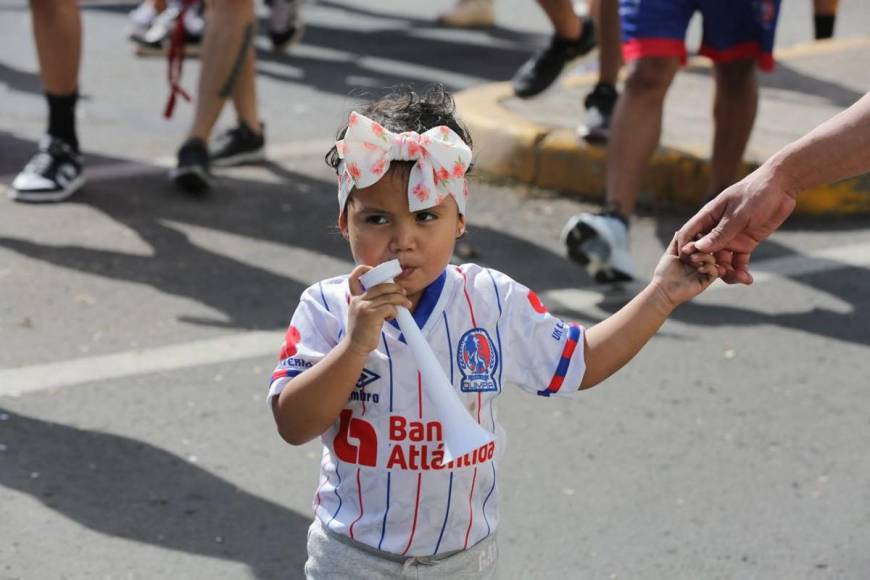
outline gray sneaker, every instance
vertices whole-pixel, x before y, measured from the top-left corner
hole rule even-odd
[[[629,250],[629,241],[628,228],[623,220],[608,212],[599,214],[581,213],[570,218],[563,229],[561,236],[570,258],[584,267],[597,283],[613,283],[633,280],[635,276],[635,266]]]

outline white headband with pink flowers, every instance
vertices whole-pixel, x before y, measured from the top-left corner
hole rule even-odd
[[[408,187],[409,210],[413,212],[439,205],[449,194],[454,197],[459,209],[459,213],[464,215],[468,192],[465,177],[472,160],[471,148],[448,126],[438,126],[428,130],[422,135],[412,131],[398,134],[390,132],[378,123],[356,112],[351,112],[345,137],[336,143],[337,152],[342,161],[339,166],[338,185],[338,197],[340,212],[344,211],[345,204],[354,187],[362,188],[374,185],[388,170],[392,160],[415,161],[410,173]]]

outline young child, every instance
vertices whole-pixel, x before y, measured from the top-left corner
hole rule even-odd
[[[308,578],[402,578],[415,565],[424,578],[495,578],[498,505],[497,467],[506,439],[498,423],[495,401],[509,382],[540,396],[564,396],[598,384],[631,359],[646,343],[676,306],[705,290],[718,275],[712,255],[695,255],[696,265],[684,265],[671,249],[662,257],[648,286],[616,314],[588,329],[552,317],[532,291],[500,272],[473,264],[449,266],[455,242],[466,231],[466,174],[471,162],[470,136],[455,118],[452,97],[439,87],[422,97],[412,92],[396,93],[352,113],[327,161],[338,173],[339,227],[358,265],[350,274],[318,282],[304,292],[290,324],[268,395],[280,436],[295,446],[320,436],[324,445],[305,570]],[[394,320],[398,305],[410,309],[472,419],[495,435],[494,443],[444,465],[441,418],[436,415],[414,359]],[[396,257],[404,268],[395,281],[364,290],[358,277],[376,265]]]

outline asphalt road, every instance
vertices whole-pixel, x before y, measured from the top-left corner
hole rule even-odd
[[[260,37],[259,89],[272,159],[262,166],[221,171],[219,184],[208,198],[189,198],[167,186],[164,171],[190,120],[191,108],[184,104],[169,123],[159,117],[166,93],[164,61],[136,58],[123,39],[125,2],[86,7],[81,136],[89,156],[90,181],[81,193],[63,205],[40,207],[0,202],[0,578],[299,578],[320,452],[318,442],[290,448],[276,434],[263,397],[284,328],[301,290],[315,280],[351,269],[349,252],[335,229],[334,178],[321,160],[342,115],[360,98],[347,94],[398,82],[420,85],[439,80],[456,89],[506,78],[544,40],[545,22],[531,2],[498,2],[499,28],[489,32],[442,31],[428,24],[449,2],[329,2],[306,5],[307,35],[289,56],[274,56]],[[508,389],[500,409],[511,445],[500,476],[503,509],[500,536],[503,578],[857,579],[870,577],[870,417],[866,393],[870,371],[870,227],[866,218],[794,220],[757,253],[758,284],[748,288],[717,287],[680,309],[636,360],[608,382],[569,401],[545,400]],[[503,270],[534,288],[553,312],[590,325],[617,309],[637,287],[604,291],[563,258],[557,235],[566,215],[590,207],[571,199],[505,184],[475,182],[470,203],[469,249],[477,262]],[[44,115],[25,1],[0,1],[0,173],[7,184],[43,131]],[[684,216],[648,208],[632,225],[633,249],[645,277]],[[780,43],[809,39],[809,0],[784,7]],[[865,33],[870,14],[864,2],[844,0],[838,34]],[[193,87],[198,63],[187,62],[183,84]]]

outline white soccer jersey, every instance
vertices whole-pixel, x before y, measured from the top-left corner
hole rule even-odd
[[[369,355],[357,385],[336,423],[324,433],[320,481],[314,497],[314,513],[328,529],[384,551],[407,556],[433,555],[470,547],[494,532],[498,522],[497,463],[507,440],[498,422],[495,402],[506,382],[543,396],[575,393],[585,372],[581,326],[563,322],[549,314],[532,291],[499,272],[468,263],[459,267],[451,266],[425,291],[413,315],[471,416],[496,437],[494,442],[444,466],[440,425],[411,352],[396,325],[385,322],[378,348]],[[292,320],[269,391],[269,401],[280,392],[289,380],[322,359],[345,334],[349,299],[347,275],[310,286],[303,294]]]

